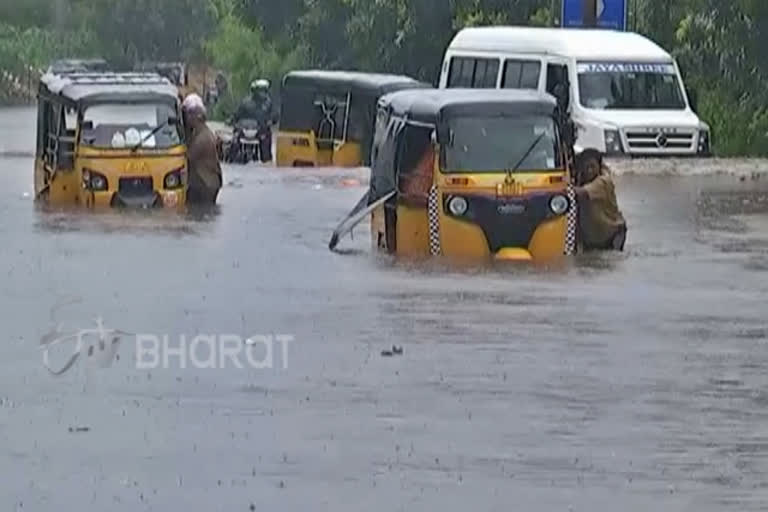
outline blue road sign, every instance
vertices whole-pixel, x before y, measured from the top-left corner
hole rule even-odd
[[[597,26],[600,28],[607,28],[625,31],[627,27],[627,20],[628,0],[597,0]],[[585,18],[584,13],[586,0],[562,0],[562,27],[583,27]]]

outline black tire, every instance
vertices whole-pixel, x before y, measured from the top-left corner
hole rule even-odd
[[[259,151],[262,163],[270,163],[272,160],[272,154],[271,147],[268,145],[261,145]]]

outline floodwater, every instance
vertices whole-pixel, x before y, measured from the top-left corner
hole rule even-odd
[[[400,263],[370,253],[367,225],[342,242],[343,255],[326,250],[331,231],[364,192],[364,171],[303,171],[227,166],[219,210],[209,215],[48,213],[37,210],[31,200],[34,115],[30,110],[0,111],[0,216],[3,337],[0,354],[0,509],[16,511],[244,511],[251,510],[418,511],[422,510],[665,511],[765,510],[768,505],[768,309],[768,162],[617,162],[617,191],[630,227],[626,254],[583,255],[562,269],[501,268],[467,269]],[[138,368],[136,339],[124,334],[111,367],[99,367],[100,348],[57,378],[45,368],[40,342],[53,329],[91,329],[99,316],[107,328],[168,339],[172,349],[181,346],[181,337],[287,335],[294,341],[274,345],[273,367],[194,368],[191,358],[170,354],[168,367]],[[394,345],[403,348],[403,355],[381,356]],[[51,350],[50,365],[67,358]]]

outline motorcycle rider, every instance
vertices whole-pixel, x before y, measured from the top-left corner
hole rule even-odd
[[[233,119],[233,125],[237,133],[240,123],[247,121],[258,121],[263,127],[264,132],[260,136],[263,143],[260,148],[262,152],[262,161],[272,161],[271,148],[272,137],[271,128],[273,105],[270,90],[270,82],[265,79],[259,79],[252,82],[250,86],[250,95],[243,99],[236,112]]]

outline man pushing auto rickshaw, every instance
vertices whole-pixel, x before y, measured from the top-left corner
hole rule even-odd
[[[608,250],[623,251],[626,239],[627,229],[626,221],[619,208],[610,169],[605,165],[601,154],[595,151],[589,150],[577,156],[576,160],[577,176],[577,184],[576,191],[579,208],[579,237],[581,246],[585,250]]]
[[[188,159],[188,185],[187,200],[188,204],[201,205],[214,205],[222,185],[222,174],[216,144],[216,138],[207,125],[206,108],[201,98],[196,94],[191,94],[185,98],[183,104],[184,124],[187,131]]]

